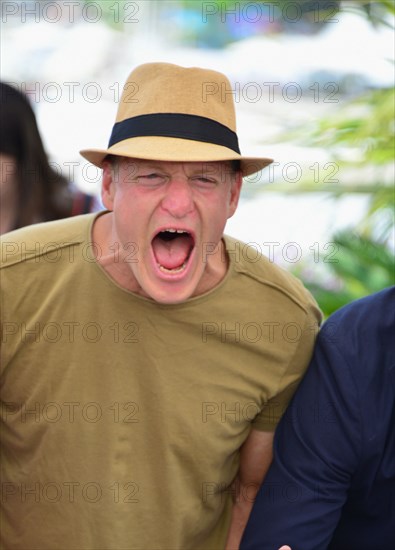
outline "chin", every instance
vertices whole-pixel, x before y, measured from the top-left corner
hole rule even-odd
[[[198,265],[198,259],[195,250],[183,265],[176,269],[171,270],[165,269],[159,265],[152,254],[145,263],[145,268],[143,272],[135,273],[136,278],[141,288],[141,293],[158,303],[167,304],[175,304],[184,302],[196,294],[197,289],[201,280],[204,275],[204,266]]]

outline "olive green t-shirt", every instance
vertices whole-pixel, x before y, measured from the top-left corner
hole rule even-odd
[[[28,550],[160,550],[224,549],[229,524],[232,496],[230,486],[239,468],[239,449],[252,428],[273,431],[309,361],[320,316],[314,300],[299,281],[239,241],[225,237],[230,266],[223,282],[207,293],[177,305],[162,305],[119,287],[97,263],[90,237],[94,214],[42,224],[9,233],[2,241],[2,362],[1,366],[2,458],[2,548]]]

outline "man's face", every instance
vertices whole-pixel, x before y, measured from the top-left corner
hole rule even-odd
[[[105,206],[112,211],[112,239],[117,241],[111,245],[119,245],[123,264],[122,268],[132,284],[137,284],[139,293],[161,303],[177,303],[204,292],[215,286],[224,276],[227,268],[223,252],[221,240],[227,219],[232,216],[236,209],[241,187],[241,175],[233,173],[230,168],[230,163],[224,162],[203,163],[199,162],[166,162],[130,159],[120,159],[114,167],[109,163],[104,164],[102,201]]]

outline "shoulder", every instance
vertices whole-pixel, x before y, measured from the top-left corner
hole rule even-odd
[[[353,383],[353,392],[358,387],[358,393],[366,403],[370,403],[370,407],[380,407],[380,403],[393,403],[394,397],[393,393],[395,372],[395,347],[393,342],[395,331],[395,286],[384,290],[348,304],[330,316],[323,326],[318,338],[315,353],[315,363],[324,365],[320,371],[326,370],[332,373],[333,379],[341,380],[346,376],[351,376]]]
[[[325,323],[321,332],[321,338],[341,347],[353,348],[356,346],[363,348],[370,348],[373,346],[386,345],[391,344],[395,330],[395,285],[384,289],[381,291],[352,302],[341,308],[329,317]]]
[[[2,236],[0,240],[1,246],[1,269],[8,268],[12,266],[29,260],[33,260],[46,255],[51,255],[57,250],[78,245],[89,240],[89,228],[93,222],[95,214],[85,215],[32,225],[10,232]]]
[[[285,301],[289,308],[293,306],[305,311],[310,310],[314,310],[314,316],[321,319],[321,314],[316,302],[310,293],[304,286],[301,281],[290,273],[275,264],[253,247],[229,236],[225,236],[226,249],[233,269],[241,278],[250,280],[251,285],[256,284],[264,300],[274,300],[280,307]]]

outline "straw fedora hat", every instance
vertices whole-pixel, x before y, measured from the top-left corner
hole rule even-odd
[[[206,69],[192,67],[188,68],[166,63],[148,63],[139,66],[131,73],[124,87],[118,109],[116,120],[107,149],[87,149],[80,151],[81,155],[96,166],[100,166],[107,155],[123,156],[132,158],[179,162],[205,162],[239,160],[243,177],[258,172],[273,161],[269,158],[243,157],[240,153],[236,131],[235,108],[229,80],[221,73]]]

